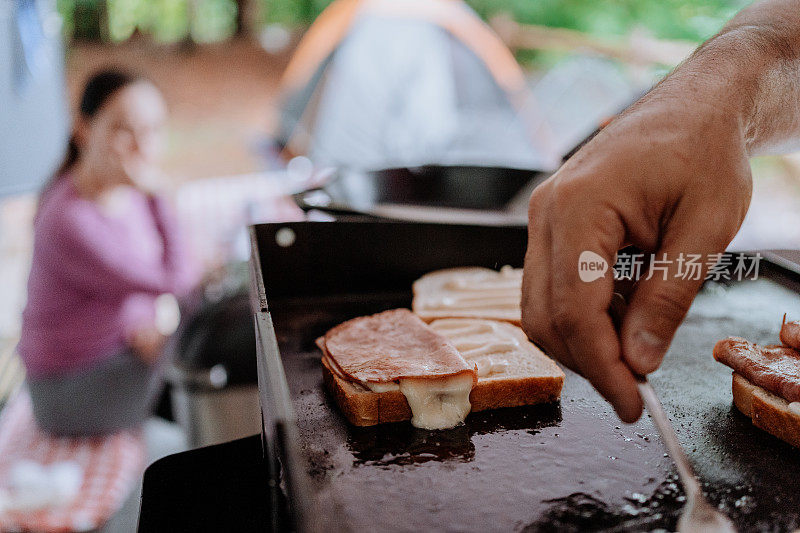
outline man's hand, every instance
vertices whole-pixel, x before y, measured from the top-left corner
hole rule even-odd
[[[797,90],[797,80],[786,79],[786,88],[780,89],[781,75],[790,56],[775,58],[775,28],[762,32],[751,27],[763,12],[782,11],[789,3],[800,8],[800,1],[763,3],[743,13],[745,29],[734,27],[706,44],[689,61],[594,138],[531,195],[529,217],[529,241],[525,264],[522,299],[523,326],[529,337],[566,366],[585,376],[614,407],[622,420],[632,423],[643,411],[634,376],[653,372],[660,364],[674,334],[699,289],[707,269],[706,258],[724,251],[739,229],[750,203],[752,183],[748,158],[751,151],[800,134],[800,101],[792,108],[763,100]],[[630,297],[628,310],[617,332],[608,311],[614,290],[613,271],[617,250],[631,244],[665,262],[667,269],[639,282]],[[609,264],[605,277],[586,283],[579,278],[579,257],[583,251],[595,252]],[[704,266],[700,276],[679,276],[679,255],[701,254]]]
[[[533,193],[530,203],[529,240],[523,283],[523,326],[530,337],[566,366],[582,374],[613,404],[623,421],[637,420],[642,409],[633,374],[646,374],[655,370],[703,280],[674,279],[676,260],[680,253],[706,255],[723,251],[735,235],[748,209],[752,181],[741,135],[736,125],[713,113],[694,113],[671,102],[654,102],[632,111],[610,126]],[[637,284],[618,337],[608,312],[614,288],[612,267],[618,250],[629,243],[674,262],[669,276],[656,275]],[[579,256],[587,250],[602,256],[610,267],[603,278],[588,283],[579,278]]]

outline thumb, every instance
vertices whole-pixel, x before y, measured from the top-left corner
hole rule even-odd
[[[709,267],[709,259],[716,250],[701,247],[694,248],[687,243],[685,247],[678,243],[674,247],[664,248],[654,255],[649,269],[636,286],[630,300],[627,312],[622,322],[621,335],[623,359],[633,372],[643,376],[654,371],[659,367],[677,329],[680,325],[702,285]]]

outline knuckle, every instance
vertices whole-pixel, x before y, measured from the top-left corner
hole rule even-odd
[[[528,212],[529,216],[532,220],[538,218],[539,214],[547,211],[548,207],[550,192],[550,182],[545,182],[534,189],[529,199],[528,206]]]
[[[544,194],[542,186],[541,186],[534,189],[530,196],[528,204],[529,209],[531,213],[538,211],[542,207]]]
[[[656,309],[658,314],[671,323],[679,323],[685,316],[688,311],[692,301],[692,294],[688,289],[674,286],[663,285],[649,295],[649,304]]]
[[[559,212],[564,212],[575,206],[576,200],[585,194],[585,189],[579,184],[580,180],[574,179],[562,179],[555,183],[553,187],[552,196],[553,207]]]

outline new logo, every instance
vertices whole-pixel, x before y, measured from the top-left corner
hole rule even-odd
[[[580,279],[584,282],[592,282],[603,277],[609,268],[608,262],[601,256],[591,251],[585,251],[580,254],[578,267]]]

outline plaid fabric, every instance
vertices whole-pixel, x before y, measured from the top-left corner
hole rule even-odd
[[[82,438],[49,436],[37,428],[33,415],[29,395],[24,387],[9,402],[0,415],[0,488],[9,478],[9,473],[13,463],[24,459],[46,464],[62,461],[73,461],[79,464],[84,472],[83,483],[75,500],[67,506],[45,508],[30,512],[0,512],[0,531],[33,531],[45,533],[54,532],[84,531],[102,526],[121,506],[141,477],[145,464],[145,445],[141,431],[123,431],[105,436]]]
[[[0,339],[0,411],[7,400],[10,399],[22,383],[25,376],[25,371],[20,359],[15,350],[17,339]]]

